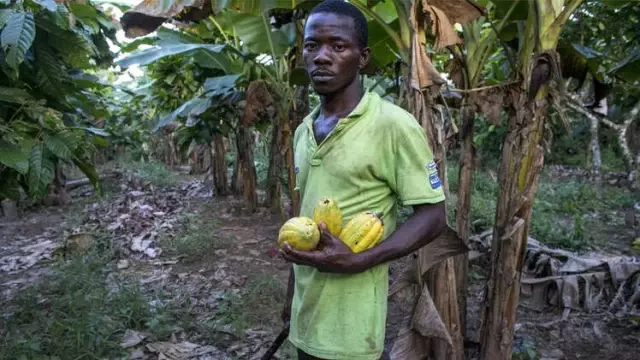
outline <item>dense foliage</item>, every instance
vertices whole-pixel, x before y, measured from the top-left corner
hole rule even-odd
[[[75,163],[97,187],[98,176],[90,160],[91,151],[98,145],[104,145],[105,132],[95,126],[108,113],[100,92],[106,88],[95,74],[95,70],[109,65],[113,57],[106,38],[114,38],[117,27],[111,18],[89,3],[59,3],[52,0],[5,2],[0,6],[0,37],[2,48],[0,52],[0,172],[0,198],[21,199],[20,188],[29,196],[37,199],[45,195],[55,176],[55,170],[60,163]]]

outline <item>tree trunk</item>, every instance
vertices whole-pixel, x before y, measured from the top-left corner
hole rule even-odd
[[[436,308],[451,338],[452,346],[440,338],[431,338],[428,345],[431,358],[438,360],[464,360],[464,351],[457,297],[457,292],[454,258],[450,257],[424,272],[418,265],[418,276],[427,280],[423,286],[427,286],[431,295]],[[422,92],[410,87],[409,92],[409,106],[413,114],[425,130],[438,170],[444,192],[448,193],[448,183],[446,175],[446,157],[444,145],[444,126],[441,122],[442,118],[436,114],[430,88]],[[422,265],[429,256],[423,246],[418,252],[418,263]]]
[[[527,236],[531,221],[532,208],[539,175],[544,159],[544,152],[540,145],[548,108],[547,89],[545,85],[538,93],[534,104],[529,104],[526,93],[522,92],[517,95],[513,105],[515,109],[510,116],[508,133],[503,146],[499,175],[500,192],[498,196],[496,219],[491,246],[492,264],[490,280],[487,287],[486,300],[481,331],[481,360],[506,360],[511,358],[515,321],[520,292],[520,276],[527,244]]]
[[[309,106],[309,88],[308,84],[303,86],[296,86],[295,93],[296,98],[294,103],[293,116],[291,116],[291,124],[292,132],[294,132],[301,123],[310,111]]]
[[[282,171],[282,158],[281,154],[282,142],[282,135],[280,114],[277,114],[277,118],[272,123],[272,135],[269,156],[269,166],[267,176],[267,188],[265,201],[265,205],[273,211],[279,210],[282,206],[281,201],[281,192],[280,175]]]
[[[598,118],[594,117],[590,119],[590,128],[591,138],[590,142],[591,166],[591,175],[599,186],[601,182],[601,155],[599,143],[599,122]]]
[[[238,177],[242,179],[242,190],[248,212],[253,213],[257,207],[257,191],[256,193],[257,182],[252,149],[252,138],[249,129],[243,126],[240,126],[237,132],[237,148],[238,152],[237,156],[238,170],[239,170]]]
[[[297,216],[294,214],[299,214],[300,206],[299,193],[295,190],[296,178],[293,150],[293,135],[294,133],[291,128],[291,124],[289,114],[289,109],[282,109],[284,115],[282,121],[282,138],[284,154],[288,172],[288,185],[290,196],[291,204],[290,217]]]
[[[225,157],[226,154],[224,142],[224,137],[220,135],[214,135],[212,142],[212,174],[215,190],[217,195],[222,196],[229,194],[229,189],[227,179],[227,169]]]
[[[458,236],[462,239],[465,244],[469,245],[470,227],[470,213],[473,178],[475,170],[475,148],[473,142],[475,113],[472,107],[468,102],[468,96],[465,96],[461,110],[461,129],[460,134],[461,144],[461,157],[459,173],[459,179],[456,209],[456,229]],[[455,257],[456,269],[456,283],[458,287],[458,301],[460,313],[460,320],[462,333],[463,337],[466,329],[467,303],[468,269],[468,252]]]

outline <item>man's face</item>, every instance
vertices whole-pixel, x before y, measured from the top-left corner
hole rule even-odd
[[[362,50],[357,43],[354,22],[350,17],[328,13],[317,13],[310,16],[307,20],[304,32],[304,40],[303,57],[307,71],[315,90],[321,95],[330,94],[345,88],[355,80],[361,68],[365,66],[368,59],[368,49]]]

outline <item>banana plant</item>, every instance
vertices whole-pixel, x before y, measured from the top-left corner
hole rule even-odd
[[[481,334],[481,359],[507,359],[511,357],[516,312],[520,290],[520,271],[526,249],[528,232],[530,227],[533,202],[535,196],[537,180],[543,164],[544,152],[541,146],[550,103],[558,105],[563,92],[559,56],[556,49],[563,26],[583,0],[536,0],[523,2],[512,17],[520,29],[517,40],[517,73],[520,85],[512,88],[505,104],[512,109],[509,119],[508,131],[503,147],[499,172],[500,191],[498,197],[492,244],[492,265],[491,276],[487,290],[487,306],[484,313]],[[492,1],[498,9],[508,6],[506,2]]]
[[[499,88],[490,88],[483,92],[477,92],[473,90],[493,80],[488,74],[487,68],[493,64],[492,59],[500,50],[499,43],[508,39],[505,35],[507,25],[516,25],[508,21],[519,2],[514,0],[510,5],[501,19],[497,21],[488,18],[488,14],[495,12],[495,6],[489,3],[483,16],[461,26],[464,43],[455,45],[449,48],[453,56],[449,63],[449,73],[455,85],[463,91],[460,109],[461,122],[459,137],[461,144],[461,149],[456,210],[456,230],[461,239],[468,244],[470,233],[470,219],[471,193],[475,163],[474,126],[477,111],[487,109],[491,106],[497,109],[487,113],[491,123],[500,123],[500,103],[487,101],[492,97],[501,98]],[[464,253],[456,259],[456,273],[462,329],[466,321],[466,299],[468,276],[468,254]]]

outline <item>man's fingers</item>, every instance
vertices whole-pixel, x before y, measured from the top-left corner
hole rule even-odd
[[[326,226],[325,222],[321,221],[322,222],[318,223],[318,226],[322,233],[323,232],[327,230],[327,226]]]
[[[281,251],[285,259],[292,262],[305,265],[312,265],[315,257],[313,253],[309,252],[304,252],[296,250],[287,243],[285,243]]]

